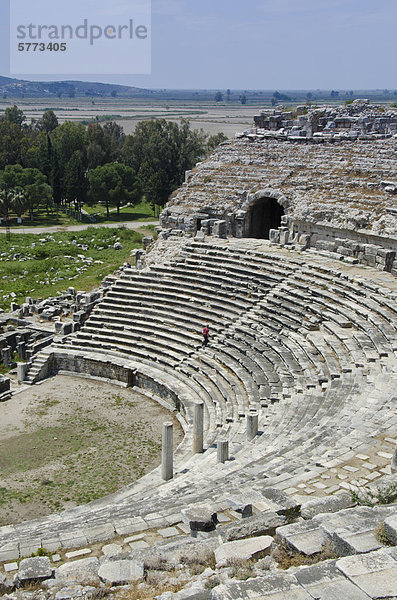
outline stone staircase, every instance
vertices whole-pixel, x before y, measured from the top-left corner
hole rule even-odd
[[[392,452],[397,429],[395,392],[397,375],[395,358],[397,322],[396,288],[392,275],[342,266],[319,257],[277,250],[259,240],[213,240],[205,242],[188,241],[175,261],[139,271],[126,269],[93,311],[83,328],[37,355],[28,374],[28,382],[34,382],[47,373],[51,359],[59,370],[73,371],[78,361],[95,360],[104,366],[104,378],[116,364],[137,372],[159,396],[164,392],[180,399],[182,417],[185,421],[186,436],[176,456],[174,479],[163,483],[157,470],[108,498],[12,530],[15,540],[37,538],[43,544],[59,538],[63,531],[100,531],[109,536],[142,518],[146,524],[157,518],[167,526],[183,507],[210,499],[221,502],[233,487],[248,486],[254,491],[270,485],[291,494],[326,496],[351,487],[364,486],[390,472],[389,461],[380,455]],[[199,400],[205,403],[205,453],[191,456],[192,405]],[[246,441],[246,415],[254,409],[259,415],[259,433],[251,442]],[[216,461],[216,442],[228,438],[232,460],[220,465]],[[201,348],[201,328],[209,322],[211,333],[209,347]],[[0,545],[10,536],[0,529]]]

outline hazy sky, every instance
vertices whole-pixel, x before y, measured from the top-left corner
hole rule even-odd
[[[29,79],[88,79],[153,88],[315,89],[334,89],[397,88],[397,0],[152,0],[152,75],[84,76],[75,75],[25,77]],[[0,74],[9,75],[9,0],[0,0]]]

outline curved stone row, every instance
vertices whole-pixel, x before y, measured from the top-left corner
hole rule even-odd
[[[383,437],[395,435],[397,417],[394,396],[397,371],[395,362],[397,313],[393,288],[377,284],[369,268],[351,272],[319,256],[274,250],[265,242],[244,240],[210,241],[203,243],[188,241],[175,261],[142,270],[126,269],[91,315],[84,328],[46,351],[48,357],[55,353],[64,366],[78,360],[95,360],[137,371],[137,384],[148,388],[153,395],[179,399],[186,436],[175,457],[175,479],[163,483],[158,469],[133,485],[101,500],[12,530],[13,539],[28,540],[36,534],[42,543],[53,537],[65,543],[67,532],[81,530],[88,541],[97,527],[105,527],[109,534],[127,530],[131,520],[174,522],[183,507],[209,499],[220,503],[234,490],[261,490],[268,485],[293,493],[322,495],[364,480],[364,456],[381,447]],[[191,455],[192,406],[201,399],[205,404],[205,452],[201,455]],[[246,439],[246,415],[258,411],[259,433],[251,442]],[[216,442],[228,438],[232,461],[216,464]],[[201,348],[201,327],[208,322],[212,331],[208,348]],[[0,529],[0,550],[11,534]],[[392,283],[392,277],[381,273],[377,279]],[[382,472],[367,470],[368,476],[380,477]]]

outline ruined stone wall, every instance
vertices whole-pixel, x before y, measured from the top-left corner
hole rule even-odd
[[[249,134],[218,147],[211,156],[186,175],[186,182],[173,195],[161,215],[160,221],[164,235],[194,235],[198,232],[220,236],[248,237],[251,209],[260,198],[273,198],[283,207],[285,216],[282,220],[284,243],[296,238],[297,232],[307,236],[301,248],[309,246],[315,248],[318,241],[332,241],[337,238],[375,245],[389,251],[397,251],[397,139],[393,137],[367,140],[345,140],[321,141],[314,139],[298,142],[291,140],[278,140]],[[285,238],[285,227],[289,233]]]
[[[194,233],[203,219],[226,219],[229,234],[235,235],[235,221],[239,216],[239,211],[246,209],[252,195],[262,189],[268,189],[283,196],[287,202],[286,213],[291,220],[301,220],[309,223],[356,231],[364,230],[375,235],[397,238],[397,186],[384,184],[396,180],[397,166],[397,140],[393,138],[369,141],[343,141],[328,143],[279,141],[270,139],[252,141],[242,138],[219,146],[209,158],[198,165],[187,177],[187,181],[171,198],[161,216],[161,226]]]

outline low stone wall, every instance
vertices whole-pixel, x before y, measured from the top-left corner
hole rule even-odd
[[[42,380],[61,371],[65,371],[73,374],[86,376],[91,378],[95,377],[121,383],[128,387],[137,387],[164,401],[164,405],[181,413],[181,417],[185,418],[187,412],[176,391],[168,387],[162,382],[153,377],[148,374],[138,371],[135,366],[128,363],[128,361],[115,357],[102,359],[88,354],[84,356],[70,353],[50,352],[39,373],[35,378],[35,382]]]
[[[135,383],[135,371],[117,360],[99,360],[93,357],[67,354],[54,353],[51,367],[50,368],[50,373],[56,373],[62,370],[78,374],[83,374],[92,377],[99,377],[120,382],[132,387]]]
[[[335,254],[335,258],[349,259],[368,266],[397,275],[397,239],[387,238],[356,231],[342,230],[320,225],[314,225],[304,221],[290,220],[283,216],[283,225],[277,229],[270,230],[270,242],[284,246],[293,246],[300,250],[310,248],[320,251]]]
[[[151,377],[138,371],[135,374],[135,385],[140,388],[146,391],[150,391],[150,392],[164,400],[178,411],[182,410],[183,414],[184,412],[183,407],[178,396],[174,391],[169,389],[158,381]]]

